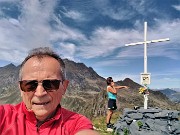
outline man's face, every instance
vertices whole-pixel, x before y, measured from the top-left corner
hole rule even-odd
[[[42,84],[43,83],[38,83],[38,85],[35,91],[26,92],[22,91],[21,90],[21,95],[24,102],[28,110],[32,110],[35,114],[37,119],[41,121],[45,120],[45,119],[53,113],[60,102],[63,94],[64,94],[68,85],[68,80],[61,82],[60,83],[59,89],[47,92],[44,88]],[[37,57],[31,57],[24,65],[22,71],[22,80],[35,80],[40,81],[49,79],[49,80],[53,79],[62,80],[60,66],[59,62],[55,59],[51,57],[44,57],[41,59],[35,58]]]

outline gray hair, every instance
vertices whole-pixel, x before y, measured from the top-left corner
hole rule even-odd
[[[24,65],[30,58],[35,57],[39,58],[40,59],[47,56],[54,58],[59,62],[61,69],[62,78],[64,81],[66,76],[65,69],[65,64],[58,54],[54,52],[51,48],[47,47],[40,47],[38,48],[37,48],[30,50],[28,55],[21,64],[20,67],[19,76],[19,80],[23,79],[22,78],[22,69]]]

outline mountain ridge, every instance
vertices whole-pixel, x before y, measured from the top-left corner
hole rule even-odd
[[[73,61],[67,60],[69,59],[64,59],[66,67],[66,74],[67,78],[70,82],[67,90],[62,100],[61,105],[66,108],[77,112],[85,115],[90,118],[99,116],[106,115],[107,106],[106,83],[106,79],[100,76],[94,71],[92,67],[88,67],[83,63],[77,63]],[[18,82],[19,66],[15,66],[11,64],[0,68],[0,80],[0,104],[6,104],[8,103],[12,104],[16,104],[21,101],[20,92],[18,88]],[[143,106],[143,95],[139,94],[138,91],[139,87],[143,87],[141,85],[135,82],[129,78],[125,78],[124,80],[120,80],[114,83],[118,85],[125,85],[129,86],[129,89],[122,89],[118,91],[117,96],[117,101],[118,111],[122,111],[126,107],[132,108],[135,106]],[[180,110],[180,105],[172,102],[164,95],[158,91],[154,91],[150,90],[148,105],[152,107],[157,107]]]

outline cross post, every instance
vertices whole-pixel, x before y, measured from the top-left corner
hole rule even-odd
[[[154,43],[167,41],[171,40],[169,38],[159,39],[155,40],[147,41],[147,22],[144,22],[144,40],[143,42],[139,42],[133,43],[125,44],[125,46],[129,46],[138,45],[144,44],[144,73],[141,73],[141,84],[143,84],[146,88],[147,84],[150,84],[150,73],[147,72],[147,44],[152,43]],[[147,107],[148,96],[147,95],[149,94],[144,94],[144,109],[147,109],[148,105]]]

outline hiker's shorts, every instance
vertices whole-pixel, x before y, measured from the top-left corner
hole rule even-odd
[[[108,110],[116,110],[117,109],[116,100],[114,99],[109,99],[108,102]]]

